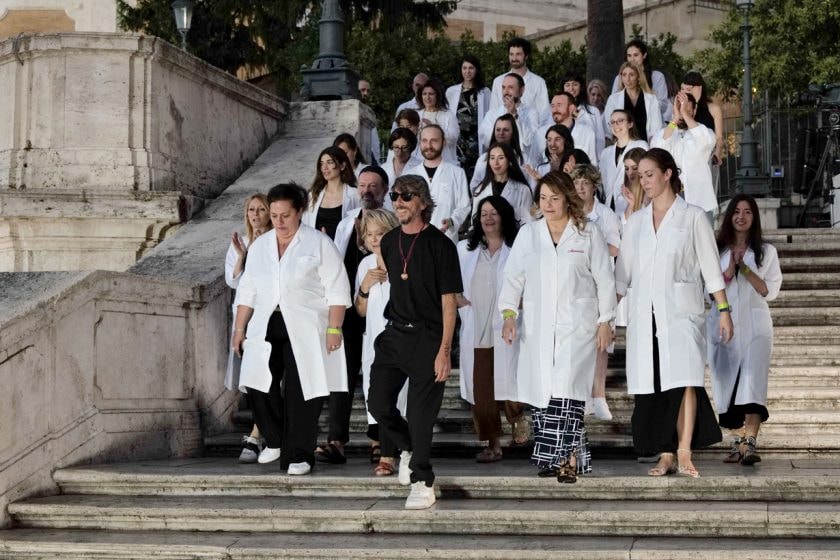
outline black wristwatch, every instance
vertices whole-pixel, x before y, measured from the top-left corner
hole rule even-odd
[[[367,299],[369,296],[369,292],[365,292],[361,290],[361,287],[358,292],[358,296],[364,299]]]

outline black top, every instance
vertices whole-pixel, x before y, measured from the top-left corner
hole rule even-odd
[[[696,113],[694,117],[695,121],[705,126],[714,132],[715,132],[714,120],[708,108],[708,104],[704,103],[698,103]]]
[[[463,291],[459,261],[456,248],[452,241],[436,228],[430,225],[418,234],[411,235],[403,233],[401,228],[396,228],[382,237],[380,244],[383,260],[386,266],[390,283],[390,300],[385,310],[385,318],[403,323],[421,323],[433,328],[441,329],[443,325],[441,295],[459,293]],[[403,254],[408,257],[412,242],[419,236],[407,265],[408,279],[402,279],[403,263],[399,248],[401,242]]]
[[[427,166],[424,163],[424,168],[430,180],[434,177],[436,171],[437,171],[438,167],[435,167],[431,168]]]
[[[644,95],[640,90],[635,107],[626,89],[624,91],[624,109],[633,115],[634,125],[640,136],[645,139],[647,138],[646,126],[647,122],[647,116]]]
[[[353,232],[349,237],[345,253],[344,264],[347,274],[350,286],[349,286],[351,295],[355,293],[355,282],[360,261],[367,255],[360,248],[360,239],[358,239],[358,230],[354,227]],[[345,312],[343,327],[345,331],[354,330],[360,333],[364,332],[365,326],[365,319],[359,316],[355,310],[355,308],[352,304]]]
[[[501,196],[502,192],[506,185],[507,181],[498,182],[494,180],[491,180],[492,186],[492,192],[494,196]]]
[[[343,205],[335,208],[328,208],[320,207],[316,215],[315,228],[319,231],[324,231],[330,238],[334,240],[338,224],[339,224],[343,216]]]

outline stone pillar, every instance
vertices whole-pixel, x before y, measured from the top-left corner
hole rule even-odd
[[[344,55],[343,45],[344,19],[338,0],[325,0],[322,5],[322,14],[319,24],[319,53],[310,68],[305,67],[302,71],[304,83],[301,92],[301,97],[305,100],[314,101],[359,98],[358,87],[359,75],[350,66]]]

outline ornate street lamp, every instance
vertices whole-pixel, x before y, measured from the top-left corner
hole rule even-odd
[[[743,38],[743,50],[742,59],[744,68],[742,109],[743,115],[743,129],[741,141],[741,156],[739,168],[736,177],[737,191],[756,196],[767,196],[769,192],[769,179],[761,173],[758,166],[757,155],[757,143],[753,134],[752,91],[750,59],[750,32],[752,28],[749,21],[749,13],[754,4],[754,0],[736,0],[737,7],[743,12],[744,18],[741,27]]]
[[[311,66],[302,68],[303,82],[301,97],[305,100],[332,100],[358,98],[358,76],[351,68],[344,54],[344,17],[338,0],[324,0],[322,4],[322,14],[319,23],[319,52]]]
[[[193,3],[189,0],[175,0],[171,5],[174,15],[177,28],[181,36],[182,42],[182,49],[186,51],[187,47],[187,35],[190,29],[193,12]]]

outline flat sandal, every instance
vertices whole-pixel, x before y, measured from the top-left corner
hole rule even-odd
[[[654,467],[650,468],[647,472],[648,476],[659,477],[673,474],[677,472],[676,461],[672,452],[667,454],[671,456],[671,463],[667,466],[663,466],[661,463],[661,456],[660,459],[660,464],[658,464]],[[666,455],[666,453],[661,454]]]

